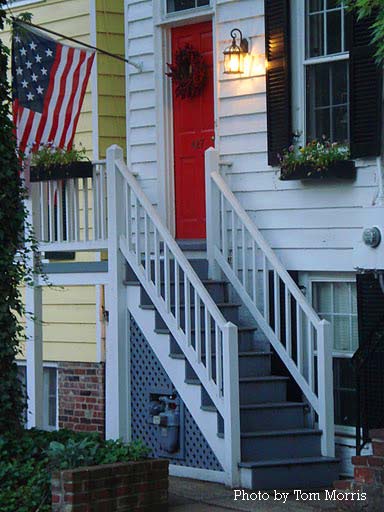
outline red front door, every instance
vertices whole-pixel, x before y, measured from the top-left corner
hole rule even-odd
[[[205,238],[206,234],[205,223],[205,189],[204,166],[204,151],[209,147],[214,145],[214,120],[213,87],[212,29],[211,22],[201,23],[172,29],[172,52],[174,61],[176,50],[188,43],[198,50],[203,54],[209,69],[209,76],[208,81],[201,95],[192,99],[182,99],[175,96],[175,88],[173,88],[174,155],[176,230],[176,237],[180,239],[192,239]]]

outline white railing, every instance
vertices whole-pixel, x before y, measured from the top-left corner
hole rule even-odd
[[[144,193],[136,179],[124,163],[121,149],[113,145],[107,152],[108,188],[111,222],[115,218],[117,226],[111,227],[110,236],[114,236],[112,230],[120,237],[119,244],[120,249],[181,349],[184,355],[224,421],[224,438],[225,454],[216,453],[228,476],[228,482],[235,485],[238,480],[238,465],[240,458],[239,390],[238,369],[238,350],[237,327],[226,320]],[[216,431],[209,434],[217,437]]]
[[[93,164],[93,175],[89,178],[75,178],[60,180],[43,181],[31,184],[31,194],[33,206],[34,229],[38,240],[40,250],[59,251],[77,251],[102,249],[107,247],[107,182],[105,161],[98,161]]]
[[[210,147],[205,154],[206,176],[207,235],[207,250],[211,277],[218,277],[221,269],[227,277],[297,383],[311,406],[317,414],[319,427],[322,431],[322,454],[329,456],[334,456],[334,423],[333,400],[332,355],[332,338],[329,322],[320,319],[253,222],[238,201],[219,172],[219,161],[217,151]]]

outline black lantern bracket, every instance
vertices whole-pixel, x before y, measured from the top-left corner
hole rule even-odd
[[[238,33],[238,35],[240,43],[239,42],[239,47],[243,53],[248,53],[249,51],[249,44],[247,39],[243,37],[242,31],[237,28],[233,28],[235,29],[232,29],[230,34],[232,38],[232,45],[235,46],[236,44],[236,35],[234,34]]]

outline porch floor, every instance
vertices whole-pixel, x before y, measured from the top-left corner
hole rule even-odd
[[[274,501],[274,491],[265,491],[270,497],[268,501],[243,501],[239,499],[234,502],[234,491],[221,484],[206,482],[175,477],[170,477],[169,494],[169,511],[176,512],[218,512],[231,510],[236,511],[279,512],[283,511],[302,512],[319,511],[323,510],[335,512],[341,510],[337,502],[324,500],[325,496],[324,491],[318,489],[310,491],[306,490],[305,492],[320,492],[321,496],[321,501],[310,501],[296,500],[292,490],[285,504],[281,501]],[[258,492],[245,490],[249,495],[253,492]]]

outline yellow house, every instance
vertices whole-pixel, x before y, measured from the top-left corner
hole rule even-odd
[[[92,428],[103,432],[103,421],[99,410],[103,403],[104,390],[103,377],[103,325],[101,311],[103,300],[103,286],[85,285],[43,287],[43,322],[44,398],[44,414],[43,423],[46,428],[69,427],[78,430],[87,430],[94,421]],[[109,1],[105,0],[22,0],[10,2],[10,15],[16,16],[23,11],[31,13],[34,24],[124,57],[124,0]],[[80,116],[75,139],[75,145],[85,147],[89,158],[94,161],[105,158],[106,148],[114,142],[125,148],[126,137],[125,120],[125,66],[123,62],[100,53],[96,56]],[[52,266],[56,272],[66,273],[66,265],[78,266],[79,273],[87,260],[102,260],[101,253],[76,253],[75,261],[70,263],[51,259],[46,261],[45,269],[49,273]],[[20,374],[26,380],[25,350],[20,359]],[[9,29],[0,36],[10,44],[11,34]],[[79,412],[86,398],[90,403],[87,412]],[[74,43],[55,37],[68,45]],[[94,264],[104,265],[101,261]]]

